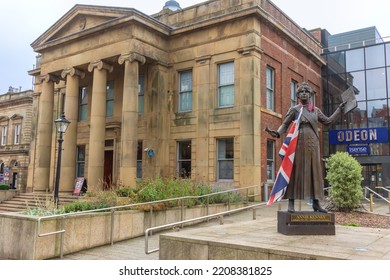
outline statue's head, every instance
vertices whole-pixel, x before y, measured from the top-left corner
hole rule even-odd
[[[300,84],[297,88],[297,94],[298,98],[300,93],[306,91],[310,93],[311,96],[313,93],[313,91],[309,84],[306,82],[304,82]]]
[[[313,111],[315,107],[313,106],[311,100],[309,99],[313,96],[314,92],[310,86],[307,82],[304,82],[300,84],[297,89],[297,93],[296,94],[299,99],[299,102],[304,104],[308,104],[308,107],[309,111]],[[305,100],[302,100],[301,95],[302,92],[308,92],[310,96],[306,96]]]

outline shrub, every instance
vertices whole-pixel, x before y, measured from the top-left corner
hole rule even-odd
[[[363,193],[361,185],[362,168],[358,161],[347,153],[345,152],[338,152],[332,155],[326,162],[327,172],[326,178],[329,183],[331,188],[329,194],[332,204],[337,211],[348,212],[358,208],[361,206],[361,201],[363,197]]]
[[[9,190],[10,189],[9,185],[5,184],[0,184],[0,190]]]

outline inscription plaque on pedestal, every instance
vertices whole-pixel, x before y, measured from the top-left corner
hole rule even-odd
[[[334,213],[325,213],[317,212],[301,211],[292,213],[284,211],[278,211],[278,227],[277,225],[278,232],[287,235],[335,235],[335,217]]]

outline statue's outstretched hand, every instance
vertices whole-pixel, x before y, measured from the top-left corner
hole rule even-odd
[[[272,137],[276,138],[280,138],[280,134],[276,131],[275,130],[271,130],[267,127],[266,126],[265,131],[271,135]]]
[[[346,101],[342,102],[339,106],[339,108],[343,111],[344,108],[347,102],[348,101]]]

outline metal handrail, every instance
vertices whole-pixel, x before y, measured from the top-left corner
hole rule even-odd
[[[381,187],[374,187],[378,189],[383,189],[387,191],[388,193],[388,199],[385,198],[378,193],[374,191],[368,187],[364,187],[365,189],[365,199],[369,201],[370,205],[370,211],[373,212],[373,204],[374,206],[373,196],[375,195],[377,196],[388,203],[389,205],[389,214],[390,212],[390,191],[385,188]],[[370,194],[370,199],[367,198],[367,190]]]
[[[364,187],[365,189],[365,198],[367,201],[371,201],[366,197],[367,195],[367,191],[377,196],[383,200],[390,204],[390,199],[387,199],[378,193],[368,187]],[[385,188],[381,187],[377,187],[375,188],[382,189],[383,189],[389,192],[390,195],[390,191]]]
[[[184,225],[184,224],[198,221],[203,220],[208,220],[214,218],[219,218],[221,222],[222,225],[223,223],[223,216],[242,211],[246,210],[251,209],[255,210],[255,208],[266,205],[266,201],[262,203],[256,204],[231,210],[221,212],[200,217],[190,219],[183,221],[162,225],[146,229],[145,232],[145,253],[148,254],[154,253],[160,250],[158,248],[150,250],[149,249],[149,233],[150,235],[154,231],[162,230],[168,228],[172,228],[174,229],[175,227]],[[255,213],[254,211],[253,213],[253,220],[256,220]]]
[[[74,216],[79,216],[92,213],[103,212],[111,211],[111,231],[110,242],[112,246],[114,244],[114,240],[113,233],[115,225],[114,220],[114,215],[115,211],[122,209],[126,209],[138,207],[143,206],[149,206],[151,214],[153,211],[153,204],[160,203],[175,201],[180,201],[181,211],[181,219],[183,219],[184,207],[184,201],[190,199],[197,199],[206,198],[206,212],[208,215],[209,209],[209,198],[212,196],[221,194],[226,193],[238,192],[246,190],[246,202],[248,202],[250,197],[254,197],[261,194],[254,193],[250,195],[249,192],[250,189],[255,189],[259,186],[250,186],[248,187],[231,189],[198,196],[187,196],[183,197],[166,199],[162,200],[139,203],[132,204],[91,210],[62,214],[40,217],[37,220],[38,223],[37,228],[37,237],[43,237],[52,235],[61,234],[60,249],[60,258],[63,258],[63,253],[64,235],[66,231],[64,228],[66,218]],[[45,233],[41,233],[41,224],[43,220],[48,220],[55,219],[60,217],[62,220],[60,230]],[[228,196],[228,212],[230,209],[230,196]]]

